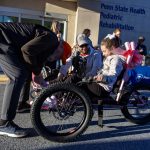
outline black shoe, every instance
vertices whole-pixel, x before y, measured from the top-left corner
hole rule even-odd
[[[2,135],[6,136],[19,138],[20,137],[24,137],[28,135],[28,133],[25,129],[21,128],[12,121],[10,122],[8,121],[5,125],[1,126],[0,127],[0,135]]]
[[[17,110],[15,111],[18,113],[20,113],[29,112],[31,108],[31,105],[27,103],[20,103],[18,106]]]

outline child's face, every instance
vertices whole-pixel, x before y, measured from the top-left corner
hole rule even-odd
[[[119,31],[118,30],[115,34],[116,37],[117,35],[118,39],[121,35],[121,32]]]
[[[105,48],[107,47],[105,45],[101,45],[101,50],[103,54],[104,57],[110,56],[112,53],[112,49]]]

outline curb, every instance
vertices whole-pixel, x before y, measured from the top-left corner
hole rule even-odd
[[[7,76],[2,74],[1,76],[0,74],[0,82],[4,82],[8,81],[8,77]]]

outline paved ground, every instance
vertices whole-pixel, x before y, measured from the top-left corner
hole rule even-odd
[[[1,71],[0,73],[0,83],[4,83],[9,79],[5,76],[7,75],[4,75]]]
[[[31,134],[30,135],[30,136],[26,138],[22,138],[18,139],[0,136],[0,150],[55,150],[78,150],[113,150],[149,150],[150,148],[150,124],[149,124],[142,126],[137,126],[126,121],[121,114],[120,110],[117,108],[110,108],[112,109],[107,109],[104,113],[104,125],[105,125],[103,129],[97,126],[97,112],[95,112],[93,119],[90,126],[89,127],[82,137],[80,137],[77,141],[69,143],[59,143],[51,142],[46,140],[41,137],[39,137],[32,127],[32,125],[30,119],[30,115],[29,113],[23,114],[17,114],[15,121],[17,123],[21,126],[29,129]],[[0,84],[0,108],[1,106],[5,84]]]

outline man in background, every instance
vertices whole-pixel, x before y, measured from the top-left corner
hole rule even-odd
[[[144,44],[145,38],[143,36],[139,36],[136,49],[137,49],[140,54],[143,55],[143,60],[142,65],[145,65],[145,58],[147,54],[147,48]]]

